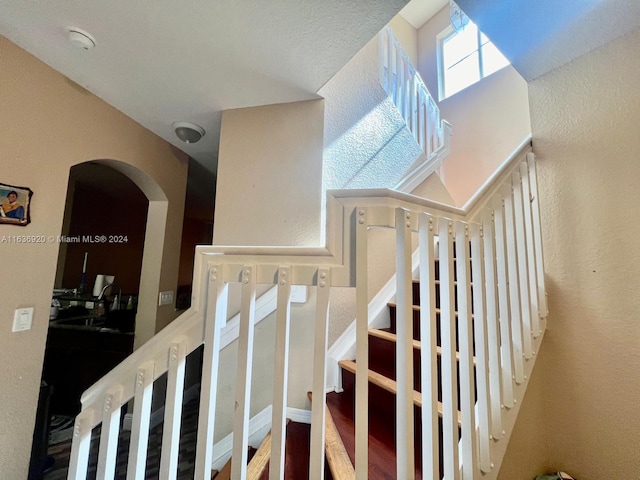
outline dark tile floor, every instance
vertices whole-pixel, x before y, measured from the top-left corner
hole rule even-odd
[[[186,403],[183,408],[179,455],[178,480],[192,479],[194,474],[195,450],[198,416],[198,398]],[[49,446],[48,452],[55,462],[53,468],[44,475],[44,480],[66,480],[68,471],[71,443],[65,442]],[[145,478],[149,480],[155,480],[159,478],[159,471],[163,425],[162,424],[150,429],[146,473]],[[121,431],[118,443],[118,456],[115,480],[126,479],[127,460],[130,438],[130,431]],[[98,426],[94,431],[92,439],[87,480],[95,480],[100,430]]]

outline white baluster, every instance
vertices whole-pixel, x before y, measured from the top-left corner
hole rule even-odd
[[[175,480],[177,476],[180,431],[186,360],[186,342],[185,338],[180,338],[171,344],[168,350],[168,362],[167,381],[162,444],[162,452],[160,466],[160,479]]]
[[[223,277],[223,266],[220,264],[210,265],[206,295],[207,301],[205,313],[203,360],[196,451],[195,478],[199,480],[209,480],[211,476],[211,469],[213,454],[215,415],[217,399],[217,389],[219,369],[219,360],[221,329],[226,324],[227,314],[228,286]]]
[[[529,268],[528,261],[528,251],[526,240],[522,191],[522,181],[519,172],[512,173],[513,197],[513,202],[515,225],[515,236],[517,245],[519,282],[522,319],[522,332],[524,353],[526,359],[530,359],[533,354],[532,306],[530,301],[531,297],[530,293],[528,272]]]
[[[118,438],[120,423],[122,400],[122,388],[118,386],[107,392],[104,402],[101,433],[97,469],[97,478],[106,480],[115,478],[115,471],[117,455]]]
[[[419,136],[419,144],[423,152],[427,155],[427,140],[428,130],[426,108],[426,94],[424,90],[425,89],[421,89],[419,95],[418,112],[419,124],[418,128]]]
[[[380,82],[383,88],[388,95],[389,91],[388,77],[386,73],[388,69],[386,62],[388,58],[388,55],[386,51],[388,33],[387,32],[387,28],[383,29],[378,36],[379,52],[379,76]]]
[[[397,461],[397,478],[412,480],[415,474],[414,457],[414,440],[413,365],[413,319],[412,296],[411,245],[411,226],[412,216],[411,212],[398,207],[395,211],[396,243],[396,301],[397,305],[396,320],[396,333],[397,337],[396,352],[396,379],[397,383],[396,406],[396,439]]]
[[[421,363],[422,425],[422,466],[423,478],[439,478],[439,456],[438,393],[436,307],[434,233],[436,226],[436,221],[432,216],[425,214],[419,215],[420,291],[420,319]]]
[[[483,215],[483,231],[482,240],[484,260],[484,265],[486,296],[486,317],[488,353],[490,413],[491,425],[490,435],[500,438],[502,430],[502,388],[500,348],[500,334],[498,306],[498,285],[497,274],[498,256],[496,251],[494,210],[486,210]],[[486,458],[481,456],[481,465],[484,472],[487,467]],[[503,293],[506,298],[506,285]],[[509,369],[509,380],[511,377],[511,370]],[[508,361],[511,366],[510,355]]]
[[[155,363],[150,361],[142,365],[138,370],[135,381],[134,408],[130,440],[129,456],[127,470],[127,480],[141,480],[145,478],[145,474],[147,455],[151,409],[151,404],[153,389],[154,373]]]
[[[272,421],[271,452],[269,480],[284,480],[285,447],[286,437],[286,419],[288,384],[290,321],[291,280],[291,268],[282,266],[278,269],[277,280],[278,284],[277,289],[276,333],[274,359],[274,371]]]
[[[387,42],[387,73],[389,89],[387,93],[394,103],[396,105],[397,97],[397,74],[393,75],[396,71],[395,55],[395,51],[393,43],[392,36],[390,29],[387,29],[387,34],[386,38]]]
[[[316,312],[314,346],[314,366],[311,435],[309,480],[323,480],[325,476],[324,471],[325,463],[324,446],[325,442],[326,382],[327,369],[326,362],[326,357],[328,346],[328,331],[329,309],[330,289],[331,281],[329,269],[321,268],[318,272],[316,303]]]
[[[233,431],[232,478],[237,479],[245,479],[247,470],[251,388],[253,350],[254,342],[255,301],[256,297],[256,266],[244,266],[242,270],[242,279],[240,325],[238,352],[238,362],[236,382],[236,393],[234,427]]]
[[[548,310],[545,287],[543,250],[541,225],[539,197],[537,179],[537,170],[534,153],[527,153],[527,161],[529,168],[529,176],[531,188],[532,203],[531,201],[534,238],[534,243],[536,251],[536,267],[539,302],[540,315],[545,318],[548,314]]]
[[[508,261],[508,279],[510,306],[510,321],[512,338],[515,379],[516,383],[521,384],[524,380],[524,358],[522,328],[522,313],[520,299],[520,293],[517,244],[515,232],[515,225],[512,186],[505,187],[504,198],[504,220],[506,242]]]
[[[432,137],[434,133],[435,127],[432,118],[432,105],[430,97],[425,105],[426,111],[426,147],[425,152],[428,157],[433,152],[432,143]]]
[[[396,105],[402,116],[404,102],[405,104],[404,94],[405,74],[404,76],[405,71],[403,63],[404,63],[402,56],[399,53],[394,44],[394,49],[396,49]]]
[[[472,266],[471,271],[473,286],[473,305],[474,319],[473,324],[475,343],[475,353],[476,361],[471,363],[470,368],[475,364],[476,368],[477,401],[478,449],[480,469],[487,474],[491,469],[491,453],[490,449],[491,425],[490,394],[489,377],[490,373],[489,352],[489,333],[487,313],[490,309],[495,316],[495,282],[492,287],[486,288],[485,283],[485,270],[493,270],[493,259],[491,259],[490,266],[486,268],[484,257],[484,225],[471,224],[471,258]],[[499,380],[498,370],[495,375]],[[494,348],[497,352],[497,344]],[[498,339],[493,337],[494,342]]]
[[[449,480],[459,480],[460,476],[458,444],[459,439],[457,379],[456,330],[455,306],[453,245],[454,223],[445,219],[441,219],[439,227],[439,259],[440,281],[440,312],[442,392],[443,416],[442,420],[443,430],[443,461],[444,477]]]
[[[87,476],[88,465],[91,442],[92,425],[94,420],[94,413],[93,409],[84,410],[76,417],[73,432],[73,439],[70,457],[67,480],[86,480]]]
[[[508,256],[506,244],[504,202],[502,197],[496,196],[493,203],[496,255],[496,266],[498,290],[499,310],[500,351],[502,380],[502,405],[511,408],[514,404],[514,387],[513,383],[515,379],[512,336],[511,331],[511,317],[510,292],[508,278]],[[493,437],[499,440],[503,435],[503,428],[496,430],[494,425]]]
[[[538,291],[536,267],[537,269],[535,244],[533,230],[531,191],[530,184],[528,166],[526,162],[520,164],[520,172],[522,180],[522,197],[524,214],[525,240],[527,247],[528,280],[529,286],[531,309],[533,337],[537,338],[542,332],[540,328],[540,315],[538,299],[539,298]]]
[[[355,426],[355,462],[356,480],[366,480],[368,476],[368,345],[368,270],[367,266],[368,246],[367,236],[368,220],[368,212],[366,208],[357,208],[356,217],[356,344],[356,359]]]
[[[476,438],[475,401],[474,395],[473,334],[472,304],[471,297],[471,278],[469,264],[469,225],[462,222],[457,222],[455,232],[456,269],[457,275],[457,312],[459,364],[459,373],[460,395],[459,402],[462,422],[461,449],[460,463],[462,467],[462,480],[473,480],[477,467]]]

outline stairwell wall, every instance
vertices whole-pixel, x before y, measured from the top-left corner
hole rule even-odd
[[[640,279],[640,227],[636,219],[639,204],[640,154],[640,98],[638,94],[640,30],[636,30],[535,80],[529,84],[534,144],[538,167],[550,316],[540,358],[546,383],[544,420],[550,448],[549,455],[551,463],[582,480],[606,478],[640,478],[640,412],[638,406],[640,395],[640,351],[638,347],[640,299],[637,290]]]
[[[450,25],[448,5],[418,30],[418,69],[430,92],[434,95],[441,112],[441,117],[452,124],[451,154],[444,160],[441,170],[443,182],[458,206],[464,204],[531,132],[527,84],[512,66],[508,66],[462,91],[446,99],[438,101],[437,35]]]
[[[0,132],[0,182],[29,187],[35,192],[31,204],[31,224],[25,227],[0,224],[0,237],[23,236],[45,236],[45,243],[0,243],[0,266],[4,282],[0,292],[0,421],[0,480],[26,479],[33,433],[49,318],[49,310],[60,244],[47,238],[61,235],[69,171],[72,166],[86,161],[107,159],[130,177],[137,175],[136,184],[152,179],[166,196],[166,200],[150,202],[149,216],[164,213],[166,226],[154,233],[154,242],[159,252],[152,265],[143,266],[143,275],[156,279],[145,293],[152,296],[152,305],[156,305],[158,290],[174,290],[176,286],[187,171],[187,157],[146,129],[4,38],[0,36]],[[177,316],[173,307],[162,306],[147,312],[146,320],[149,336]],[[11,333],[14,309],[35,306],[32,328],[27,331]]]
[[[223,111],[213,241],[214,245],[281,246],[321,246],[321,197],[324,100],[307,101]],[[310,298],[306,304],[291,306],[290,369],[288,406],[301,409],[308,408],[306,392],[311,390],[313,354],[313,315],[315,307],[315,290],[309,288]],[[253,361],[251,416],[257,413],[272,403],[273,381],[273,358],[275,343],[275,314],[271,314],[256,327]],[[215,436],[217,441],[228,434],[232,429],[234,407],[238,340],[221,351]],[[230,309],[232,313],[239,310],[240,291],[234,284],[230,290]]]

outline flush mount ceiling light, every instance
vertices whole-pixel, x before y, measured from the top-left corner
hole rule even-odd
[[[89,50],[93,48],[96,44],[95,40],[92,35],[87,32],[75,27],[68,27],[67,29],[69,41],[75,46],[81,48],[85,50]]]
[[[205,130],[200,126],[190,122],[181,121],[175,122],[172,125],[176,135],[179,139],[186,143],[195,143],[199,141],[205,134]]]

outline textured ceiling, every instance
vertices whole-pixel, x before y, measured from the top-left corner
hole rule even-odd
[[[407,0],[280,0],[265,2],[250,0],[135,0],[71,0],[45,1],[1,0],[0,33],[60,72],[185,152],[210,171],[216,170],[221,110],[317,98],[315,93],[329,79],[404,6]],[[202,126],[207,133],[198,144],[186,145],[176,138],[171,127],[172,121],[192,121]],[[96,47],[87,52],[74,46],[67,40],[66,27],[78,27],[92,34],[96,40]]]

